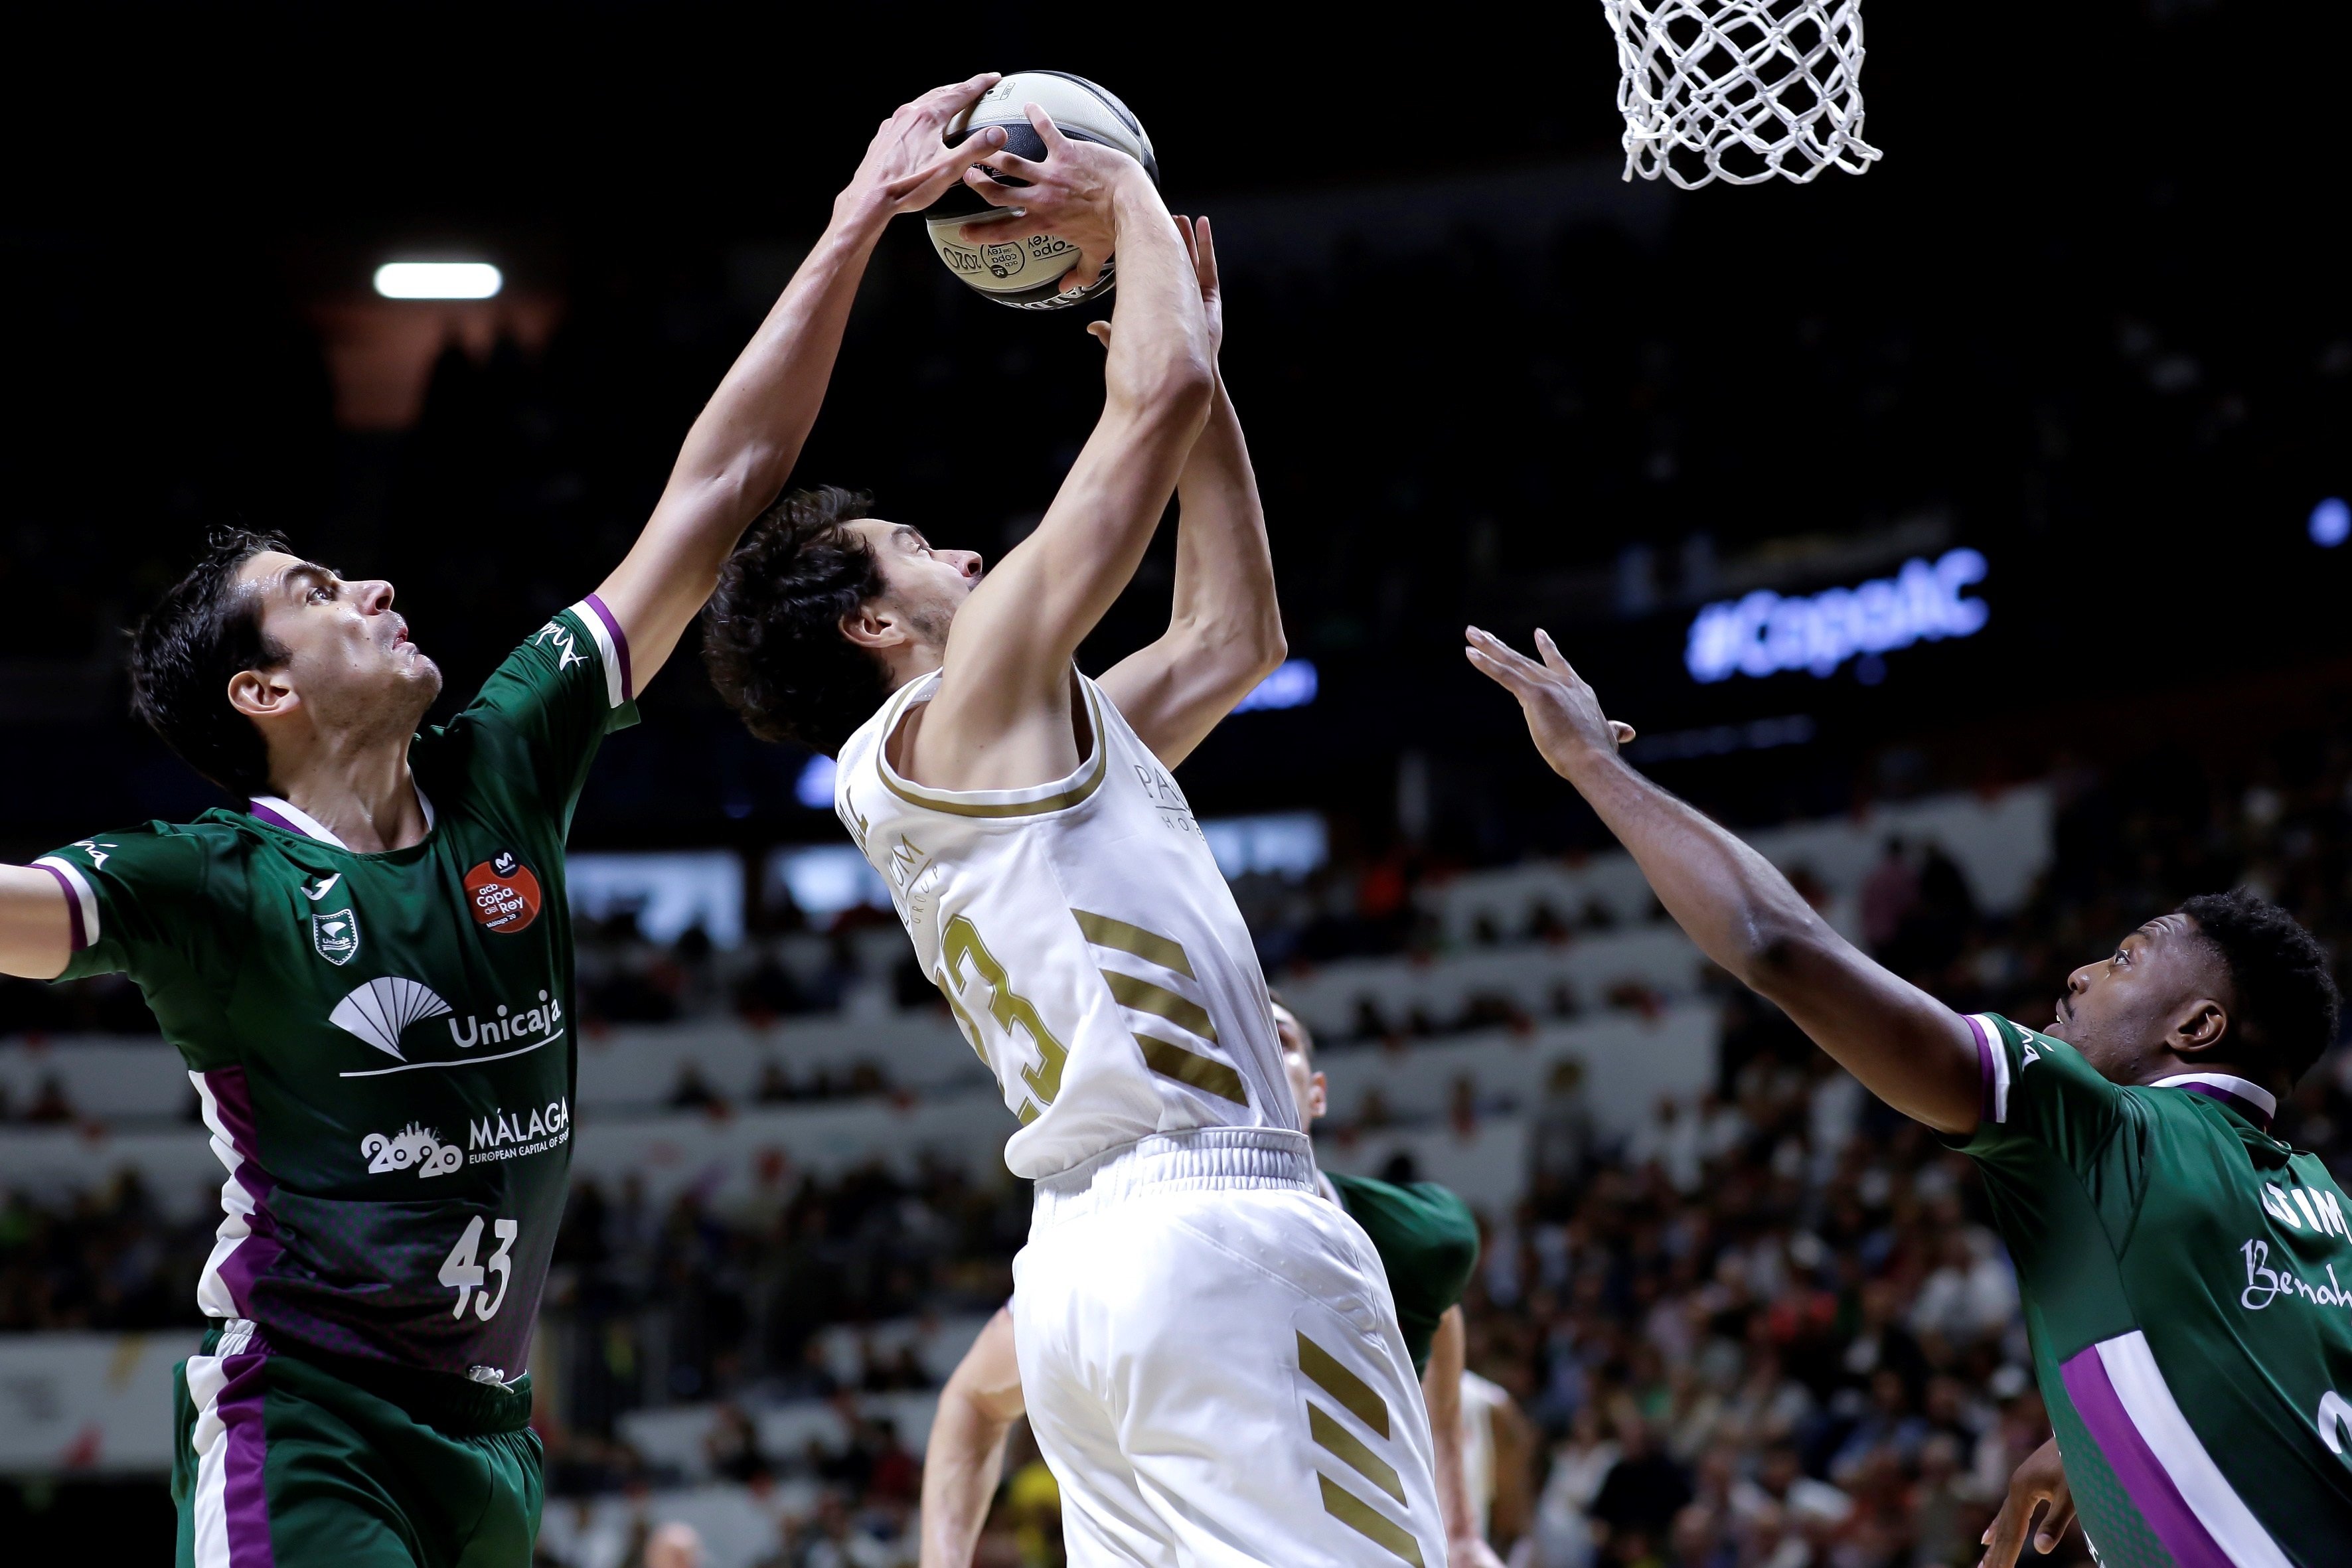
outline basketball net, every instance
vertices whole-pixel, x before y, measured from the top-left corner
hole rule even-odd
[[[1717,181],[1752,185],[1778,177],[1804,184],[1831,166],[1859,174],[1882,154],[1861,139],[1864,112],[1858,79],[1864,56],[1860,0],[1601,0],[1616,38],[1622,76],[1617,100],[1624,119],[1625,179],[1664,177],[1688,190]]]

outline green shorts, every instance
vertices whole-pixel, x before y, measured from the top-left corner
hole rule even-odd
[[[178,1513],[177,1568],[526,1568],[531,1560],[542,1495],[541,1444],[527,1426],[531,1403],[527,1376],[511,1387],[333,1362],[275,1351],[251,1323],[237,1321],[213,1330],[197,1354],[175,1368],[176,1441],[172,1489]],[[398,1404],[378,1389],[398,1389]]]

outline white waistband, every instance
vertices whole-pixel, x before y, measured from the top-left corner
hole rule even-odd
[[[1226,1189],[1293,1189],[1314,1194],[1316,1174],[1311,1142],[1305,1133],[1276,1128],[1209,1127],[1149,1136],[1109,1151],[1034,1184],[1033,1230],[1085,1215],[1150,1192]]]

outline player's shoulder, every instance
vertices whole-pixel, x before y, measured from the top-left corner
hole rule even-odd
[[[1429,1182],[1397,1184],[1369,1177],[1327,1173],[1345,1208],[1370,1232],[1381,1226],[1393,1232],[1411,1233],[1423,1246],[1458,1247],[1465,1242],[1475,1255],[1478,1240],[1476,1218],[1463,1198],[1440,1184]]]
[[[1978,1037],[1981,1047],[1990,1054],[1999,1057],[2012,1079],[2031,1068],[2044,1068],[2055,1074],[2114,1087],[2074,1047],[2060,1038],[1992,1012],[1968,1016],[1968,1023]]]
[[[159,819],[97,833],[59,847],[56,854],[86,861],[95,868],[102,868],[119,858],[150,864],[205,858],[237,850],[257,839],[262,830],[244,813],[215,807],[186,822],[172,822]]]

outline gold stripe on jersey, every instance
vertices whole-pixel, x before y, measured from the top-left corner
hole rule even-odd
[[[1335,1357],[1302,1331],[1296,1332],[1301,1370],[1305,1375],[1384,1439],[1391,1436],[1389,1410],[1382,1396]]]
[[[1213,1044],[1218,1039],[1213,1023],[1207,1012],[1199,1005],[1166,988],[1135,977],[1105,969],[1101,973],[1115,997],[1122,1005],[1158,1016]]]
[[[1244,1082],[1236,1071],[1224,1064],[1152,1037],[1138,1033],[1134,1037],[1141,1049],[1145,1062],[1153,1071],[1245,1107],[1249,1102]]]
[[[1308,1406],[1310,1434],[1315,1443],[1389,1494],[1398,1502],[1409,1506],[1399,1473],[1322,1408],[1310,1401]]]
[[[1327,1512],[1415,1568],[1424,1568],[1424,1561],[1415,1537],[1363,1500],[1318,1472],[1318,1478]]]
[[[1181,943],[1135,925],[1088,911],[1073,910],[1072,913],[1083,934],[1090,943],[1131,954],[1190,978],[1196,978]]]
[[[876,772],[889,791],[913,805],[950,815],[981,819],[1006,819],[1045,815],[1081,804],[1095,793],[1106,777],[1109,750],[1091,688],[1087,693],[1090,727],[1093,732],[1093,764],[1085,778],[1068,789],[1035,801],[997,804],[971,802],[941,798],[902,783],[888,765],[887,757],[877,754]],[[896,724],[895,719],[886,729],[880,744],[886,747]]]

